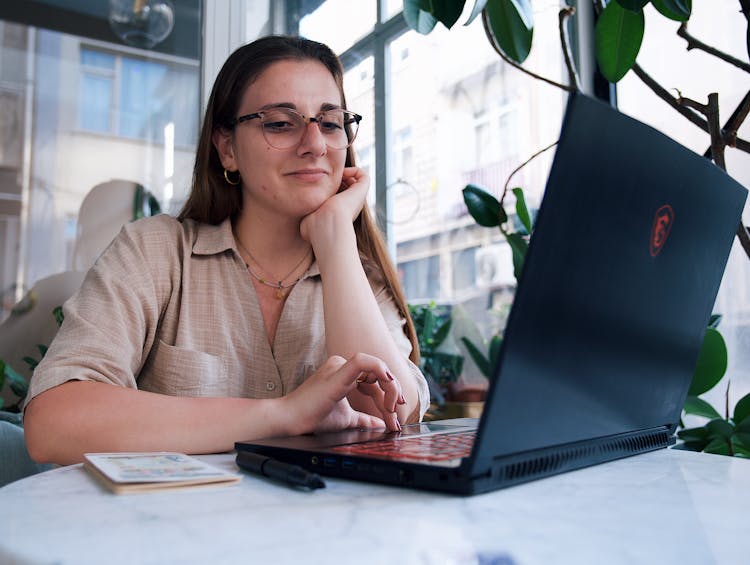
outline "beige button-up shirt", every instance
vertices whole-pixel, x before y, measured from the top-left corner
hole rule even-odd
[[[65,321],[32,378],[27,402],[43,391],[71,380],[90,380],[171,395],[264,398],[280,397],[295,389],[327,359],[321,277],[315,263],[289,293],[276,332],[274,345],[269,344],[255,291],[235,244],[229,220],[215,226],[160,215],[128,224],[92,267],[79,291],[64,305]],[[408,358],[412,345],[403,332],[404,319],[399,314],[389,293],[381,288],[373,288],[380,310],[399,350]],[[419,392],[420,416],[430,404],[426,381],[417,367],[408,362]]]

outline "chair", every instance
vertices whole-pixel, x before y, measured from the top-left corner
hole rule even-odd
[[[37,281],[26,295],[13,308],[10,315],[0,326],[0,358],[28,381],[34,371],[24,359],[29,358],[39,361],[45,346],[50,344],[59,327],[52,312],[78,290],[87,271],[125,224],[132,220],[161,212],[158,201],[141,184],[124,180],[110,180],[93,187],[84,198],[79,209],[76,239],[73,256],[73,269],[54,274]],[[0,411],[0,485],[47,468],[33,462],[26,451],[20,414]],[[19,404],[20,398],[6,387],[0,393],[6,407]]]

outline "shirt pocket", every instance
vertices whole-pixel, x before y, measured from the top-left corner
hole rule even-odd
[[[228,372],[225,360],[218,356],[203,352],[169,345],[159,339],[151,356],[151,360],[144,368],[138,380],[139,389],[173,396],[206,397],[229,396]]]

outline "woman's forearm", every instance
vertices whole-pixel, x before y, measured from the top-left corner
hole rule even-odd
[[[233,449],[235,441],[293,433],[293,423],[279,406],[281,399],[210,398],[175,397],[90,381],[70,381],[42,393],[30,402],[23,417],[29,455],[36,461],[68,464],[80,462],[85,452],[138,451],[173,451],[193,454],[223,452]]]
[[[322,276],[327,350],[329,355],[340,355],[347,358],[359,352],[370,354],[383,360],[400,383],[406,403],[397,407],[399,419],[403,424],[419,404],[417,386],[405,358],[395,345],[362,267],[356,245],[352,224],[331,222],[328,230],[319,230],[313,243]],[[353,394],[349,397],[353,408],[375,414],[371,399],[364,395]]]

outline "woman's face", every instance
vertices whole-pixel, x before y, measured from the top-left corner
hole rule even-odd
[[[244,204],[247,208],[257,211],[263,210],[296,218],[302,218],[318,208],[339,189],[346,157],[346,149],[330,149],[316,123],[308,124],[298,145],[287,149],[277,149],[270,146],[264,137],[260,120],[254,119],[237,124],[232,133],[216,132],[213,139],[224,167],[230,170],[239,170],[242,180]],[[312,60],[288,60],[273,63],[247,88],[240,102],[238,116],[249,114],[277,106],[292,108],[305,116],[315,116],[325,109],[342,106],[341,94],[332,75],[323,64]]]

